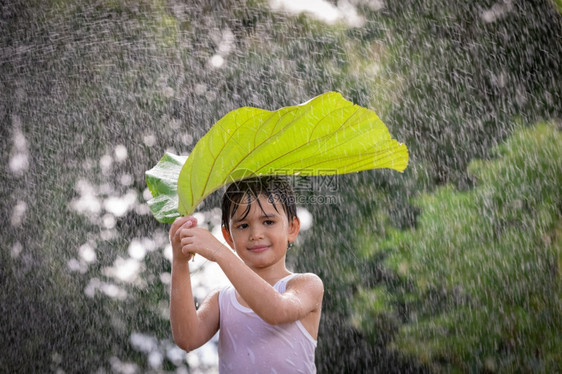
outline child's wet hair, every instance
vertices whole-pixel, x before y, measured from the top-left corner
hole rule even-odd
[[[234,215],[238,207],[242,204],[248,204],[243,214],[242,219],[247,216],[251,208],[251,204],[256,201],[263,213],[264,210],[258,197],[265,196],[278,213],[278,205],[281,205],[290,222],[297,216],[294,192],[288,178],[277,176],[264,176],[250,178],[232,183],[227,189],[223,196],[222,205],[222,224],[228,231],[230,222]]]

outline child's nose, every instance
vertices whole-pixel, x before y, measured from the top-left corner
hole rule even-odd
[[[258,240],[263,238],[263,234],[262,230],[258,227],[252,227],[250,234],[250,240]]]

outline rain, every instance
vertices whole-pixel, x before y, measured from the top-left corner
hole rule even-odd
[[[383,169],[338,176],[292,177],[302,229],[286,260],[293,272],[314,272],[324,281],[325,293],[316,356],[318,373],[562,372],[562,95],[562,3],[558,0],[393,1],[385,0],[255,0],[190,1],[166,0],[37,1],[11,0],[0,4],[0,213],[2,220],[0,263],[0,372],[113,373],[218,373],[217,337],[189,354],[176,347],[170,330],[169,303],[172,252],[167,225],[155,221],[146,202],[151,198],[144,175],[166,152],[187,155],[212,125],[228,112],[246,105],[271,110],[305,102],[327,91],[339,91],[347,100],[376,111],[394,137],[408,146],[411,161],[403,173]],[[217,265],[197,256],[189,265],[196,305],[211,291],[229,284]],[[204,200],[195,213],[199,223],[222,241],[219,192]]]

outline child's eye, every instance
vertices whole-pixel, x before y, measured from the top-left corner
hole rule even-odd
[[[265,220],[264,223],[266,225],[273,225],[275,222],[276,221],[270,220]]]
[[[240,229],[244,229],[249,226],[247,225],[249,224],[244,223],[240,224],[235,228]]]

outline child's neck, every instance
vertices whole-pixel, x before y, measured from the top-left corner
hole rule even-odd
[[[282,266],[278,266],[258,269],[253,269],[254,272],[258,274],[258,275],[272,286],[276,283],[281,279],[292,273],[289,270],[288,271],[283,263]]]

